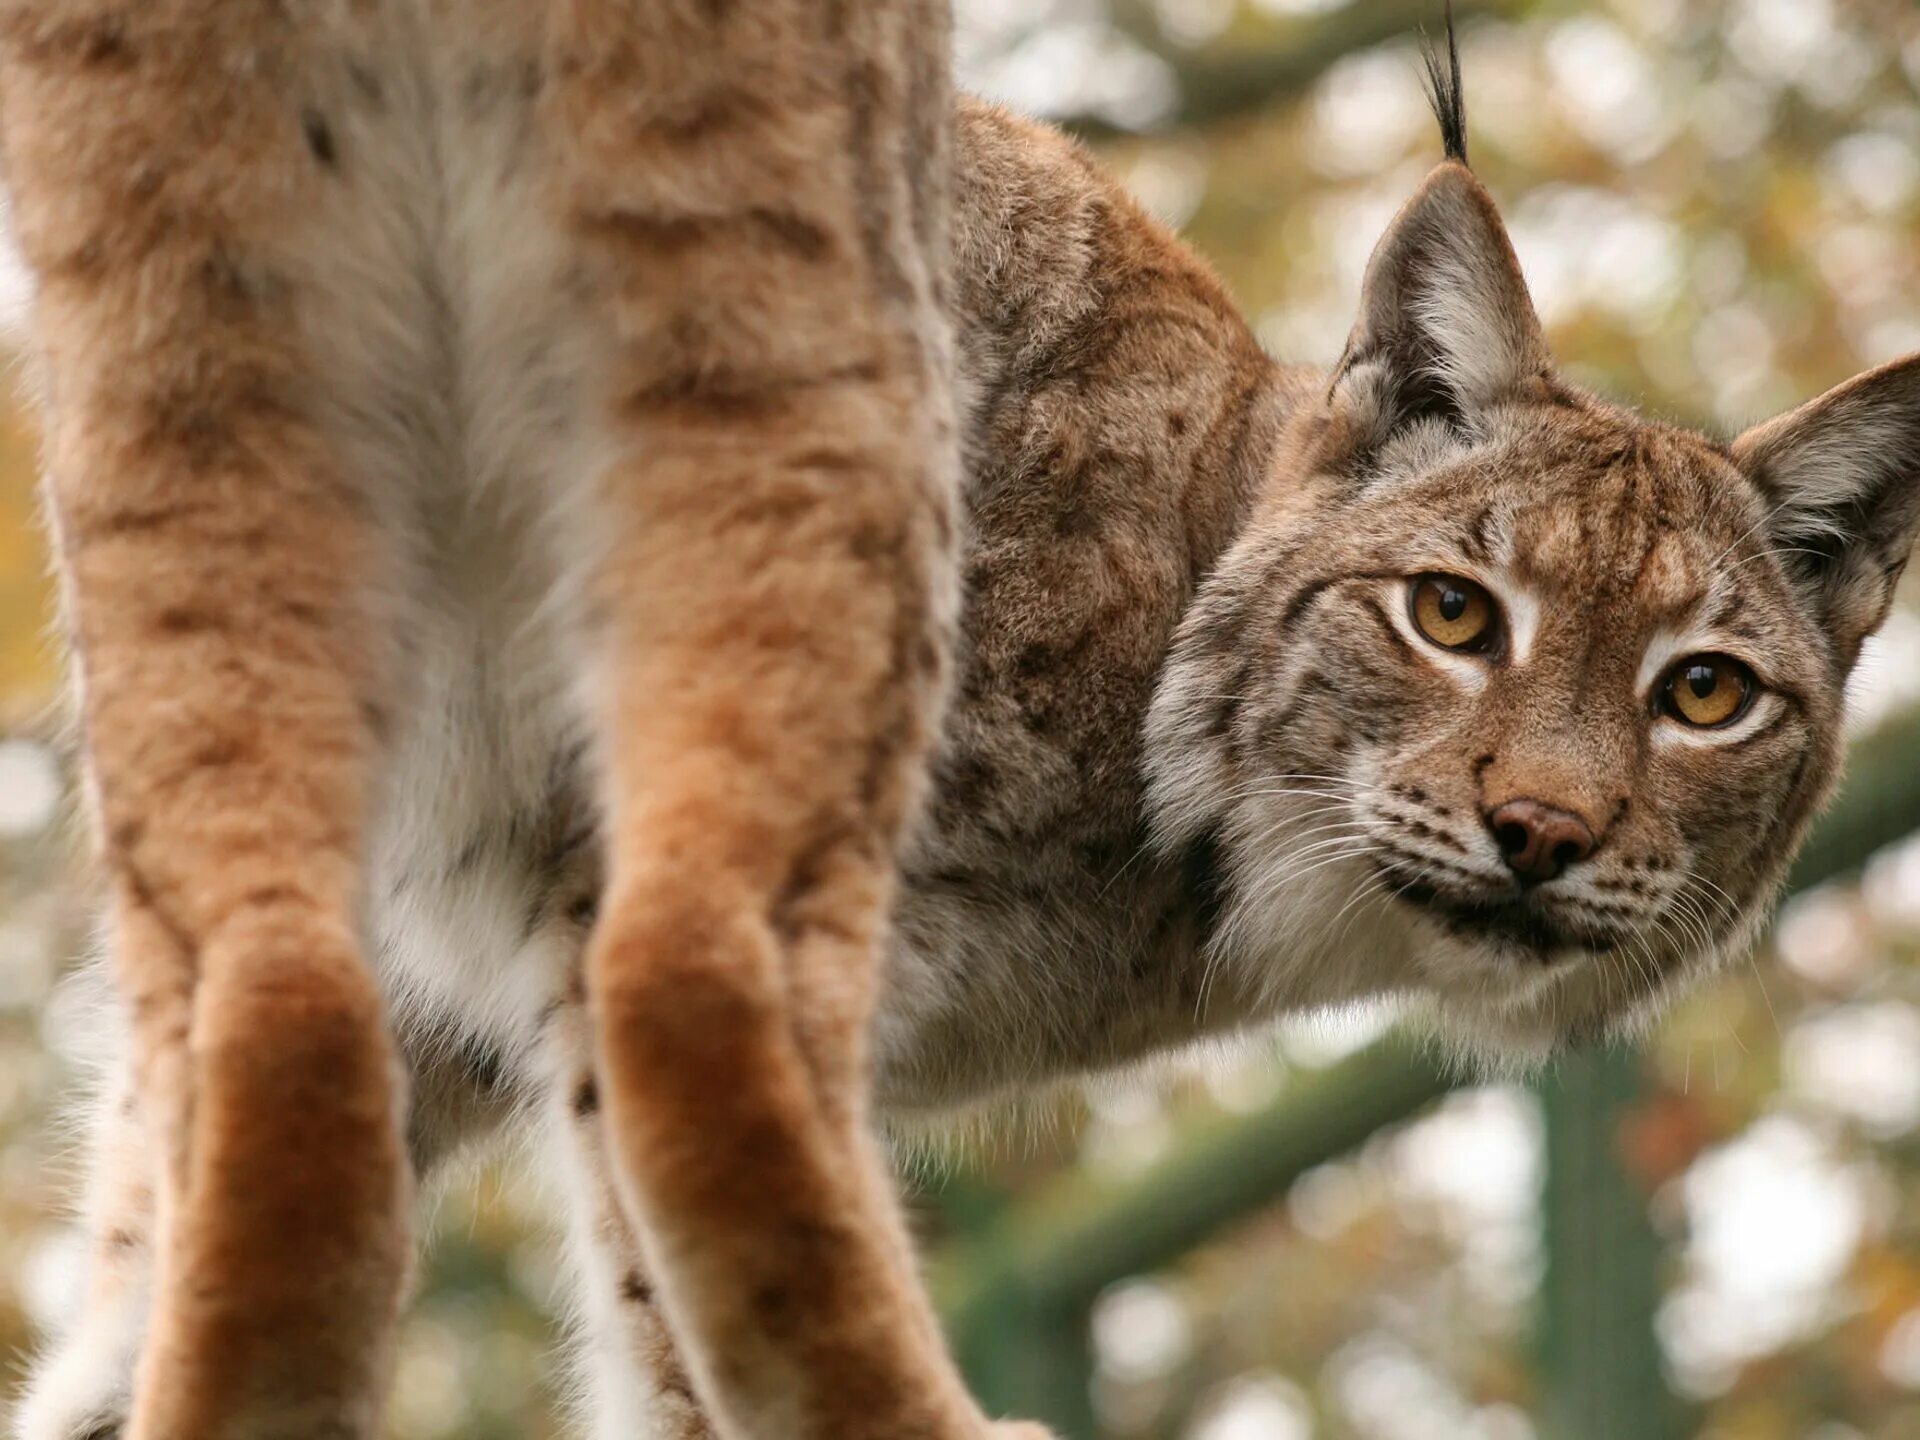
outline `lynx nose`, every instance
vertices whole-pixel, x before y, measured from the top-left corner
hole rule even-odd
[[[1575,814],[1529,799],[1516,799],[1501,805],[1486,816],[1487,823],[1509,867],[1527,884],[1554,879],[1569,866],[1592,855],[1598,844],[1588,824]]]

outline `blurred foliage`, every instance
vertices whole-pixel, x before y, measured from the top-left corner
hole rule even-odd
[[[1502,203],[1557,350],[1580,380],[1673,417],[1734,429],[1920,343],[1920,12],[1901,0],[1460,0],[1475,163]],[[1703,1440],[1908,1440],[1920,1424],[1920,848],[1872,858],[1861,881],[1803,896],[1783,918],[1775,954],[1683,1004],[1646,1047],[1613,1145],[1662,1245],[1657,1353]],[[1102,1430],[1116,1440],[1522,1440],[1539,1432],[1543,1395],[1536,1322],[1546,1243],[1538,1220],[1547,1143],[1533,1091],[1497,1086],[1462,1091],[1302,1175],[1270,1208],[1215,1235],[1175,1263],[1101,1294],[1084,1341]],[[1437,153],[1408,27],[1438,15],[1438,0],[960,0],[961,54],[968,83],[1081,129],[1151,208],[1182,228],[1219,269],[1276,354],[1325,363],[1340,349],[1370,244]],[[15,422],[0,426],[0,1381],[74,1280],[77,1255],[62,1220],[75,1157],[57,1103],[78,1080],[53,1043],[87,1024],[51,987],[86,947],[87,917],[68,827],[54,816],[62,762],[48,715],[56,684],[45,634],[50,598],[32,519],[31,438]],[[510,1159],[438,1203],[422,1293],[409,1321],[391,1425],[397,1440],[559,1434],[550,1309],[554,1261],[535,1179]],[[1124,1181],[1191,1137],[1308,1082],[1377,1031],[1370,1016],[1291,1024],[1277,1040],[1080,1093],[961,1153],[911,1164],[936,1265],[1028,1195],[1079,1174],[1094,1190]],[[1920,616],[1911,583],[1860,699],[1863,716],[1920,697]]]

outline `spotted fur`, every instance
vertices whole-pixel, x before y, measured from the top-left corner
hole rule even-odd
[[[405,1184],[486,1131],[534,1128],[555,1147],[573,1235],[587,1423],[597,1435],[945,1435],[982,1429],[941,1355],[867,1131],[868,1115],[902,1126],[1316,1005],[1395,996],[1479,1055],[1522,1056],[1633,1024],[1749,941],[1838,764],[1840,693],[1920,524],[1920,361],[1887,366],[1731,443],[1645,421],[1556,374],[1491,198],[1457,158],[1432,173],[1379,244],[1347,353],[1324,373],[1267,358],[1212,275],[1066,139],[984,105],[960,103],[949,213],[939,55],[878,18],[824,58],[808,7],[658,6],[674,43],[655,45],[635,6],[579,2],[535,45],[521,7],[489,27],[419,31],[439,7],[398,0],[348,8],[395,28],[276,70],[255,37],[178,29],[208,6],[70,4],[0,8],[0,115],[52,382],[52,484],[74,612],[142,1107],[103,1106],[94,1196],[95,1286],[30,1392],[24,1440],[113,1432],[134,1404],[133,1434],[368,1434],[399,1278]],[[1706,649],[1747,659],[1765,690],[1731,729],[1693,735],[1655,711],[1669,663]],[[1506,640],[1485,657],[1438,650],[1409,619],[1408,584],[1431,571],[1476,579],[1500,607]],[[1555,879],[1521,884],[1489,819],[1513,800],[1575,816],[1595,845]],[[148,1176],[172,1179],[186,1231],[256,1245],[197,1257],[232,1286],[155,1281]],[[160,1162],[204,1129],[239,1147],[197,1192]],[[201,165],[143,168],[181,135],[225,137],[232,195]],[[224,45],[258,61],[257,83],[182,95]],[[261,1372],[212,1367],[209,1324],[266,1362]],[[951,389],[962,466],[953,510],[941,467]],[[1453,151],[1465,142],[1450,67],[1435,70]],[[298,221],[321,194],[331,208],[324,253]],[[401,1127],[386,1033],[411,1081]],[[909,827],[925,747],[932,803]],[[693,41],[737,25],[717,62]]]
[[[33,276],[48,478],[127,1037],[120,1086],[139,1106],[103,1117],[92,1294],[21,1410],[24,1436],[225,1440],[376,1435],[418,1173],[509,1113],[557,1112],[573,1155],[601,1431],[828,1437],[981,1437],[989,1431],[941,1348],[866,1121],[865,1045],[898,846],[923,788],[954,628],[947,16],[940,0],[816,4],[793,0],[317,0],[0,0],[0,141],[17,240]]]

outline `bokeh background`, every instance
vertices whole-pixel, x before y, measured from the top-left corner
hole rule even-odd
[[[1048,1416],[1079,1438],[1221,1440],[1908,1440],[1920,1430],[1920,845],[1920,717],[1920,598],[1911,585],[1853,693],[1853,774],[1763,953],[1681,1007],[1643,1047],[1571,1060],[1524,1084],[1463,1085],[1390,1036],[1390,1016],[1309,1016],[1260,1041],[1071,1095],[1009,1127],[904,1157],[936,1287],[975,1383],[996,1407]],[[1920,345],[1920,10],[1903,0],[1459,0],[1476,165],[1501,201],[1555,348],[1580,380],[1670,417],[1732,430]],[[961,73],[969,86],[1071,126],[1215,263],[1272,350],[1286,358],[1330,362],[1345,336],[1368,248],[1438,149],[1419,86],[1414,30],[1435,23],[1440,0],[959,0]],[[65,1214],[77,1154],[61,1101],[78,1079],[59,1051],[87,1021],[53,993],[86,945],[86,891],[68,807],[68,763],[50,718],[57,685],[26,420],[10,408],[0,431],[0,1394],[77,1281],[79,1254]],[[561,1434],[550,1234],[537,1183],[511,1155],[451,1186],[433,1210],[431,1259],[407,1331],[390,1429],[397,1440]]]

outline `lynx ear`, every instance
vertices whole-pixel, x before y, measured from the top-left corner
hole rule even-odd
[[[1852,664],[1862,640],[1885,619],[1896,583],[1911,554],[1920,525],[1920,354],[1858,376],[1799,408],[1748,431],[1733,444],[1734,457],[1775,509],[1769,532],[1789,572],[1811,596],[1847,667]]]
[[[1370,259],[1362,291],[1360,313],[1335,379],[1335,396],[1345,394],[1377,435],[1412,419],[1435,415],[1457,424],[1513,391],[1526,379],[1549,372],[1552,363],[1517,260],[1491,197],[1465,166],[1451,161],[1437,167],[1395,219]]]

